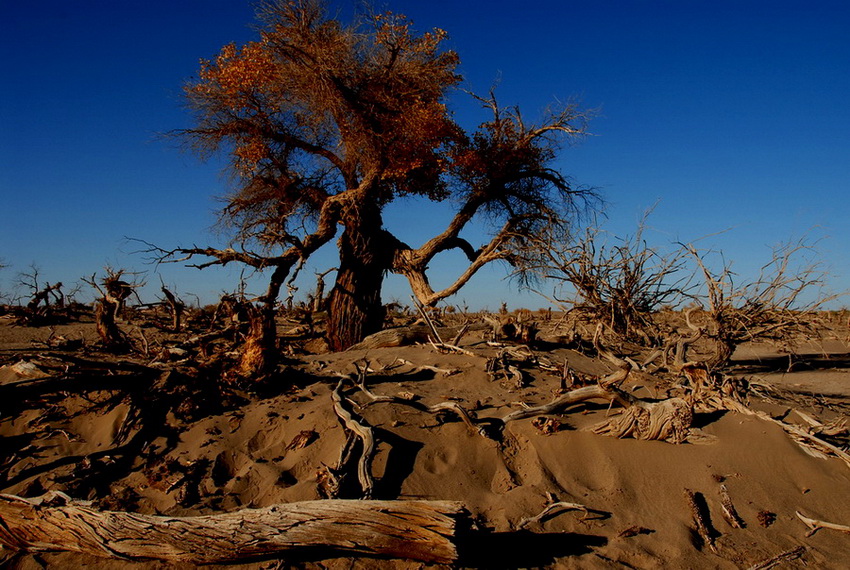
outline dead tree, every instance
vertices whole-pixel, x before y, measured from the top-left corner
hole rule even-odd
[[[52,285],[46,282],[42,285],[39,278],[39,268],[33,264],[28,272],[21,272],[18,277],[20,284],[30,290],[31,296],[25,307],[25,314],[18,320],[19,324],[32,325],[36,326],[50,322],[54,315],[54,308],[61,309],[65,307],[65,297],[62,291],[63,283],[59,282]]]
[[[683,248],[693,259],[704,281],[704,288],[701,297],[705,304],[702,327],[706,336],[714,345],[714,355],[705,363],[710,370],[716,370],[727,364],[737,346],[747,341],[762,340],[790,343],[796,337],[812,335],[815,311],[837,296],[824,293],[825,273],[819,262],[806,259],[806,255],[814,252],[814,246],[802,239],[796,242],[783,243],[773,249],[771,259],[762,267],[756,279],[738,284],[730,263],[725,260],[720,252],[700,251],[692,244],[683,244]],[[720,259],[719,264],[712,266],[712,259]]]
[[[108,297],[102,297],[96,301],[95,316],[97,332],[106,348],[111,350],[122,351],[127,346],[127,337],[118,326],[114,316],[119,307],[111,301]]]
[[[133,294],[135,289],[141,285],[128,283],[121,278],[125,270],[120,270],[116,272],[107,267],[107,275],[102,281],[106,297],[108,297],[110,304],[114,311],[113,319],[119,318],[124,311],[126,300]]]
[[[131,284],[121,280],[125,270],[114,271],[110,268],[106,268],[107,275],[98,283],[96,274],[83,280],[97,291],[101,295],[95,302],[95,318],[97,331],[104,345],[108,350],[123,351],[130,347],[127,336],[119,327],[117,323],[117,317],[120,313],[126,300],[140,284]]]
[[[608,235],[595,224],[578,237],[548,231],[524,237],[525,249],[516,259],[516,274],[532,291],[540,280],[554,281],[560,289],[551,299],[576,318],[593,326],[601,322],[612,332],[624,339],[636,341],[652,346],[661,341],[652,314],[664,305],[679,303],[690,291],[690,276],[683,271],[685,255],[682,251],[665,252],[650,246],[644,237],[648,211],[639,224],[635,235],[622,238]],[[566,298],[558,298],[564,293],[571,294]]]
[[[61,290],[63,286],[62,282],[58,282],[53,285],[45,284],[45,288],[37,291],[27,305],[27,310],[34,314],[39,311],[39,306],[43,303],[46,307],[50,307],[50,296],[53,296],[55,304],[60,307],[64,306],[64,296]]]
[[[277,337],[277,326],[274,318],[269,318],[265,313],[266,307],[262,306],[258,307],[252,303],[247,303],[245,306],[248,319],[248,329],[242,351],[238,370],[241,376],[250,377],[264,376],[272,371],[278,362]]]
[[[179,332],[182,327],[182,316],[185,309],[185,304],[162,284],[161,290],[165,298],[166,304],[172,317],[172,322],[171,329],[175,332]]]
[[[223,294],[216,305],[210,321],[210,330],[218,327],[223,328],[227,328],[239,320],[239,300],[235,295],[227,294]]]
[[[310,309],[315,313],[324,310],[326,304],[325,293],[325,277],[332,272],[337,271],[336,266],[321,273],[316,272],[317,283],[316,284],[316,288],[312,296],[311,305]]]

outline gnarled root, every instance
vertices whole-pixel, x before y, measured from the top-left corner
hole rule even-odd
[[[661,440],[673,443],[682,443],[687,439],[693,419],[692,405],[683,398],[672,398],[664,401],[651,403],[640,401],[635,402],[621,413],[590,429],[595,433],[620,438],[630,437],[643,440]]]

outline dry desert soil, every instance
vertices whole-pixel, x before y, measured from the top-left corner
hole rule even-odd
[[[473,330],[458,342],[463,351],[441,351],[426,343],[323,353],[319,340],[292,342],[277,373],[253,386],[201,366],[189,332],[169,333],[141,321],[120,324],[148,353],[111,354],[100,351],[91,318],[50,327],[18,326],[9,314],[0,320],[0,493],[32,498],[57,490],[97,510],[188,518],[320,499],[328,493],[328,476],[339,463],[349,435],[333,406],[334,389],[375,436],[372,500],[458,500],[468,512],[467,527],[457,538],[459,559],[450,565],[398,558],[354,557],[324,550],[216,565],[223,568],[748,568],[850,568],[850,534],[826,527],[813,533],[797,515],[841,525],[850,525],[850,464],[838,454],[801,445],[782,424],[794,426],[846,453],[850,412],[850,352],[847,328],[825,320],[817,338],[781,349],[764,343],[740,346],[723,376],[747,382],[742,402],[751,413],[725,410],[695,414],[689,440],[679,443],[610,437],[591,430],[624,409],[614,402],[591,400],[504,424],[498,433],[484,433],[485,420],[549,402],[563,392],[564,365],[574,371],[567,389],[593,383],[616,369],[610,362],[559,337],[551,321],[532,345],[487,342],[487,330]],[[0,566],[11,568],[186,568],[191,563],[128,559],[67,552],[26,552],[7,547],[0,551]],[[663,366],[634,370],[619,388],[649,402],[681,391],[683,381]],[[364,491],[354,473],[340,475],[339,498],[357,498]],[[723,502],[733,504],[739,524],[726,521]],[[474,422],[465,422],[451,407],[454,403],[471,412]],[[369,393],[340,378],[357,379],[358,369]],[[294,325],[281,322],[283,336]]]

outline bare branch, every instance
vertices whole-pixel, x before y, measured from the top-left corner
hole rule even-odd
[[[702,298],[708,307],[705,313],[707,335],[715,344],[717,354],[707,363],[710,369],[725,365],[735,348],[742,343],[758,339],[789,342],[795,336],[812,334],[813,313],[829,301],[839,297],[823,293],[826,274],[820,263],[806,259],[802,254],[815,254],[814,246],[804,238],[794,242],[783,243],[774,248],[770,260],[763,265],[756,279],[736,285],[731,266],[718,251],[699,251],[693,244],[682,244],[683,249],[695,263],[704,280]],[[719,264],[711,265],[712,258],[719,258]]]
[[[664,252],[649,246],[644,236],[648,211],[639,224],[635,235],[622,238],[610,238],[596,225],[589,227],[581,237],[575,238],[559,232],[556,227],[544,232],[523,236],[525,247],[517,259],[515,274],[530,288],[535,279],[552,280],[573,291],[574,299],[572,303],[574,313],[592,323],[604,323],[608,329],[625,338],[656,344],[658,333],[651,314],[663,305],[676,304],[687,298],[692,287],[690,276],[684,272],[685,253],[680,251]]]

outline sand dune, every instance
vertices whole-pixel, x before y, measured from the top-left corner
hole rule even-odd
[[[174,516],[190,516],[318,499],[321,473],[338,462],[347,435],[332,407],[331,394],[341,375],[368,366],[367,387],[375,395],[417,400],[418,408],[397,402],[373,402],[352,385],[343,389],[364,424],[373,428],[378,443],[372,466],[375,499],[428,499],[462,501],[481,528],[461,545],[460,567],[641,568],[748,568],[783,553],[791,553],[781,567],[846,568],[850,553],[850,535],[825,529],[810,536],[796,512],[820,520],[850,525],[850,466],[836,457],[813,457],[778,425],[763,418],[729,411],[696,416],[700,444],[610,438],[588,430],[621,409],[604,401],[586,401],[554,416],[545,434],[533,417],[508,423],[499,437],[486,437],[449,412],[434,414],[422,409],[443,402],[457,402],[481,420],[550,401],[561,383],[558,369],[565,361],[580,374],[598,378],[614,369],[609,363],[550,343],[533,352],[540,365],[522,364],[523,387],[488,376],[486,362],[499,350],[472,334],[463,344],[472,354],[442,354],[426,344],[293,357],[280,376],[254,393],[191,384],[177,365],[172,376],[138,380],[142,369],[105,369],[61,377],[62,366],[74,366],[60,353],[34,349],[22,335],[44,333],[2,325],[4,366],[0,370],[3,493],[32,497],[56,489],[105,509]],[[836,340],[828,351],[800,356],[799,372],[778,371],[767,347],[751,346],[737,355],[737,372],[764,384],[748,397],[751,408],[799,425],[807,423],[793,409],[824,423],[848,417],[850,386],[844,360],[845,346]],[[67,553],[15,554],[3,551],[9,567],[168,568],[165,562],[124,562]],[[421,563],[399,560],[319,558],[294,562],[292,568],[421,568]],[[622,389],[645,398],[661,397],[672,384],[646,372],[633,374]],[[686,491],[706,507],[712,546],[699,536]],[[744,525],[735,529],[724,519],[721,504],[724,489]],[[557,508],[541,520],[531,520],[554,501],[583,505],[588,510]],[[232,567],[279,568],[277,561],[256,561]],[[342,493],[357,494],[357,482],[351,478]]]

